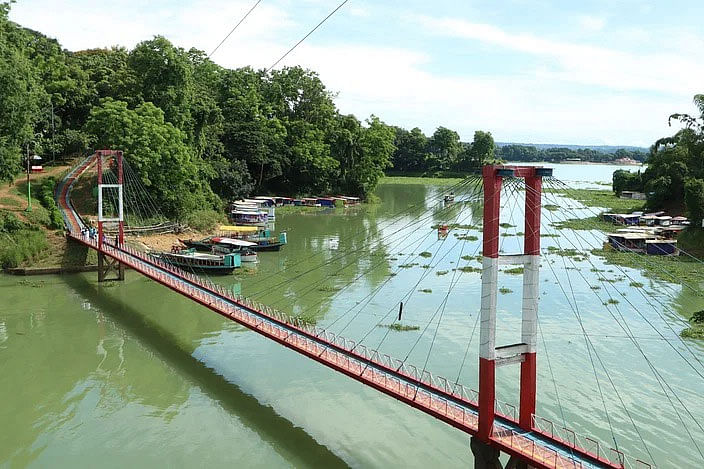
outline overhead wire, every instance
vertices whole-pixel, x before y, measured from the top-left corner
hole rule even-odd
[[[302,38],[282,55],[279,59],[274,62],[265,72],[269,72],[302,43],[314,32],[332,16],[350,0],[344,0],[324,18]]]
[[[653,309],[656,314],[663,322],[668,329],[672,332],[674,336],[678,337],[678,340],[699,364],[700,366],[704,365],[691,348],[674,330],[670,324],[650,301],[652,299],[662,307],[671,311],[671,308],[663,303],[655,296],[648,298],[641,289],[636,289]],[[678,350],[671,344],[672,349],[704,380],[704,374],[686,359],[679,350]],[[633,308],[645,322],[659,335],[664,338],[659,329],[655,327],[650,320],[646,318],[639,308]],[[625,277],[634,282],[634,279],[620,266],[614,263],[614,267],[618,269]],[[588,243],[576,230],[572,230],[576,237]],[[567,241],[571,243],[575,249],[579,249],[568,237]],[[630,303],[629,299],[624,296],[624,300]],[[591,261],[590,262],[594,268],[596,268]],[[630,254],[636,255],[634,252]],[[679,316],[675,314],[675,318]]]
[[[461,188],[474,183],[473,177],[469,177],[449,187],[432,197],[429,201],[423,200],[423,201],[404,208],[393,215],[378,227],[379,231],[393,225],[399,220],[408,214],[421,206],[425,206],[427,202],[431,203],[435,200],[441,200],[444,195]],[[431,209],[423,209],[419,216],[417,213],[408,223],[395,231],[382,237],[378,242],[395,235],[399,232],[425,220],[434,216]],[[278,275],[303,263],[309,262],[313,258],[324,255],[324,252],[319,252],[286,266],[258,279],[260,284]],[[351,250],[344,251],[337,257],[328,260],[324,265],[344,257],[348,254],[353,254],[370,248],[365,244],[364,246]],[[353,240],[359,237],[367,238],[369,231],[365,226],[347,238]],[[253,297],[265,291],[268,291],[268,287],[256,292],[251,292],[247,294]],[[423,216],[429,212],[430,216]]]
[[[229,32],[212,51],[208,55],[208,57],[211,57],[224,43],[235,31],[246,19],[252,12],[261,2],[261,0],[257,0],[254,4],[244,15],[235,25]]]
[[[614,307],[621,318],[620,322],[611,311],[609,302],[604,303],[608,312],[641,354],[652,373],[682,424],[700,455],[704,458],[700,449],[683,419],[665,389],[666,386],[678,402],[689,416],[704,433],[704,429],[685,404],[681,400],[677,394],[667,381],[662,376],[652,362],[647,356],[628,325],[616,302],[612,302]],[[588,285],[589,283],[576,266],[570,257],[571,263]],[[613,300],[608,291],[608,287],[602,279],[601,283],[610,299]],[[624,295],[625,299],[633,309],[639,311]],[[599,295],[596,291],[592,290],[599,300],[602,301]],[[611,285],[611,288],[618,292],[615,286]],[[572,244],[576,248],[569,238],[565,238]],[[552,221],[553,216],[552,213],[550,216]]]
[[[581,315],[578,311],[578,305],[574,290],[570,276],[566,275],[573,296],[574,306],[573,306],[568,297],[568,302],[576,316],[581,329],[584,335],[585,341],[592,365],[604,408],[614,441],[614,444],[618,445],[615,436],[604,398],[600,387],[593,360],[591,357],[590,346],[593,351],[613,389],[631,423],[643,446],[650,457],[653,461],[653,457],[648,446],[642,436],[630,412],[626,406],[608,370],[603,362],[590,337],[587,333],[582,320]],[[552,266],[552,262],[547,261],[547,263],[563,293],[566,295],[558,276]],[[567,271],[565,256],[561,256],[564,264],[563,268]],[[559,240],[558,236],[555,240],[559,249],[562,250]],[[553,214],[548,210],[551,221],[552,221]],[[586,280],[579,270],[578,271],[586,283]],[[594,294],[598,296],[595,290],[591,290]],[[532,190],[532,189],[526,186],[526,190]],[[570,260],[574,266],[574,261]],[[624,332],[628,333],[624,328]]]

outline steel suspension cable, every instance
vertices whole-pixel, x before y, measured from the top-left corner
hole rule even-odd
[[[668,329],[677,337],[679,341],[700,365],[704,365],[685,341],[677,334],[669,323],[662,315],[652,303],[650,303],[650,299],[639,289],[637,289],[646,301],[652,308]],[[661,338],[666,339],[659,330],[645,316],[642,312],[631,303],[629,299],[624,296],[625,301],[629,303],[639,315]],[[671,346],[699,376],[704,379],[704,375],[695,367],[671,344]],[[616,264],[614,266],[625,276],[630,280],[634,281],[632,277],[623,269]],[[653,299],[664,308],[674,313],[670,308],[654,296]],[[573,233],[579,238],[587,242],[575,229]],[[575,249],[578,249],[570,239],[566,238]],[[596,267],[587,256],[587,259],[594,268]],[[674,317],[678,317],[676,313]]]

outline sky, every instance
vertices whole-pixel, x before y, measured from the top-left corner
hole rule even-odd
[[[470,141],[476,129],[490,131],[498,142],[649,146],[658,138],[671,134],[676,130],[668,127],[667,116],[676,112],[696,113],[691,97],[704,91],[704,34],[701,29],[704,7],[702,0],[645,1],[625,0],[507,0],[501,1],[351,0],[276,67],[297,64],[316,71],[329,89],[337,94],[336,103],[341,112],[365,119],[374,113],[387,123],[407,128],[420,127],[428,136],[440,125],[456,130],[464,141]],[[160,34],[183,48],[195,47],[210,53],[256,0],[114,0],[107,2],[80,0],[19,0],[10,11],[11,20],[55,38],[69,51],[117,45],[129,47]],[[221,66],[268,68],[337,5],[341,0],[264,0],[211,58]]]

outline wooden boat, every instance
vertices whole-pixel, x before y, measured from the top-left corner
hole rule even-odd
[[[287,243],[286,232],[279,234],[279,238],[265,237],[262,238],[252,237],[243,238],[239,237],[210,237],[199,240],[191,240],[193,239],[183,240],[179,239],[186,247],[195,249],[202,252],[210,252],[215,251],[221,253],[237,252],[246,249],[257,252],[260,251],[278,251]]]
[[[221,255],[199,253],[192,249],[184,250],[172,249],[173,252],[160,252],[153,255],[173,265],[188,271],[195,271],[216,274],[226,274],[230,273],[236,268],[241,267],[241,254],[238,252]]]

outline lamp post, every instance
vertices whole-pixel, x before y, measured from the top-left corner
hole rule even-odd
[[[35,155],[34,157],[30,157],[30,143],[34,143],[36,147],[36,140],[32,140],[27,143],[27,201],[28,205],[25,211],[30,212],[32,211],[31,196],[31,184],[30,180],[31,164],[32,159],[42,159]],[[42,137],[42,133],[35,133],[35,137],[37,136]]]

